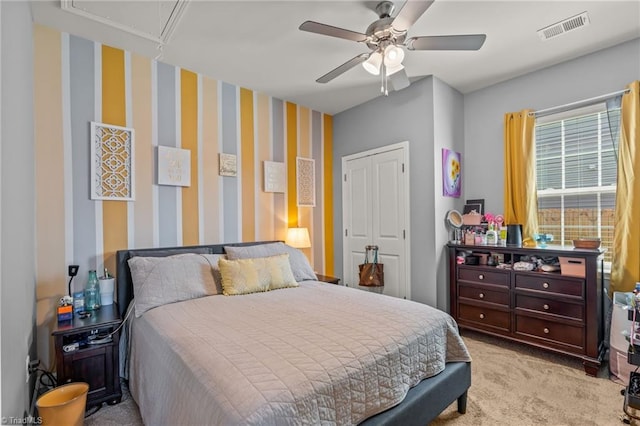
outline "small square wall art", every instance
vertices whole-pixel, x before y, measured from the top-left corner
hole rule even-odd
[[[461,157],[460,153],[455,152],[446,148],[442,148],[442,168],[443,190],[443,196],[459,198],[461,194],[461,182],[462,178],[461,161]]]
[[[158,146],[158,185],[163,185],[189,187],[191,184],[191,177],[190,158],[191,151],[174,147],[162,146]]]

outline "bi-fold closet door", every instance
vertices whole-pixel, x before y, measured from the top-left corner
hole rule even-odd
[[[379,249],[379,262],[384,264],[385,287],[381,291],[387,295],[403,298],[409,298],[408,271],[409,264],[408,251],[408,144],[403,143],[389,147],[343,157],[343,216],[344,282],[351,287],[358,288],[358,265],[364,262],[366,245],[377,245]]]

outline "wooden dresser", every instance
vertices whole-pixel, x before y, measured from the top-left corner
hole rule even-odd
[[[603,318],[603,250],[584,250],[554,246],[543,248],[529,248],[448,244],[449,264],[450,312],[461,329],[470,329],[575,357],[582,359],[587,375],[596,376],[605,352]],[[511,266],[527,257],[536,256],[541,258],[560,257],[570,261],[572,270],[552,272],[520,271],[485,265],[458,264],[457,257],[466,253],[494,256]]]

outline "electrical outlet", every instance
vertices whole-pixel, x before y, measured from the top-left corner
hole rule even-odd
[[[70,277],[74,277],[77,275],[79,267],[79,265],[69,265],[68,268],[68,274]]]
[[[25,369],[26,383],[30,382],[29,381],[30,375],[30,355],[28,355],[26,356],[25,365]]]

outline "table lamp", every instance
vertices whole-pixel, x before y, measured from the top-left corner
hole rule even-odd
[[[295,248],[307,248],[311,247],[308,229],[305,227],[296,227],[292,228],[288,228],[285,243]]]

